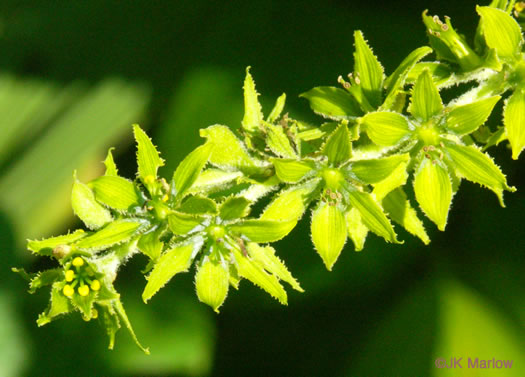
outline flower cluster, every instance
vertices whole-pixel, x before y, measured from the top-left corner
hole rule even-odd
[[[481,18],[473,47],[454,29],[448,17],[443,23],[437,16],[423,15],[431,46],[415,49],[388,77],[360,31],[355,33],[354,72],[337,80],[343,87],[320,86],[303,93],[313,111],[327,120],[320,125],[311,125],[283,114],[286,96],[279,97],[269,115],[264,117],[252,76],[247,68],[244,84],[245,113],[238,135],[226,126],[216,125],[200,130],[205,142],[188,155],[179,165],[170,180],[159,177],[157,172],[165,163],[151,140],[139,126],[133,126],[137,146],[137,178],[129,180],[119,175],[110,150],[105,161],[106,174],[86,184],[73,177],[72,208],[88,229],[38,241],[29,241],[28,248],[37,255],[55,258],[60,266],[37,274],[16,270],[30,281],[30,293],[43,286],[51,286],[51,303],[37,321],[42,325],[63,314],[78,310],[86,321],[102,316],[112,348],[116,332],[123,322],[139,345],[113,284],[120,266],[137,253],[147,255],[146,282],[142,297],[147,302],[176,275],[194,268],[197,298],[218,312],[231,288],[238,289],[242,278],[251,281],[283,304],[287,304],[287,294],[281,283],[285,282],[298,291],[303,291],[270,244],[288,235],[307,210],[311,208],[311,237],[314,247],[328,270],[332,269],[349,238],[357,251],[363,249],[367,235],[371,232],[392,243],[400,243],[394,223],[428,244],[430,240],[406,184],[412,181],[414,198],[423,214],[441,230],[445,229],[452,200],[463,178],[493,191],[503,206],[503,191],[515,191],[486,150],[508,139],[513,159],[517,159],[525,144],[525,65],[521,27],[511,15],[521,17],[522,6],[500,0],[489,6],[476,8]],[[444,105],[440,92],[443,87],[471,81],[471,89]],[[504,105],[503,127],[492,129],[485,123],[505,93],[511,93]],[[255,211],[254,203],[268,197],[268,203],[262,211]],[[438,61],[422,61],[434,51]]]

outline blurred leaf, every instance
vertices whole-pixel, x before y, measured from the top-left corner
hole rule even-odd
[[[147,91],[137,86],[115,79],[108,79],[94,87],[84,91],[83,96],[77,97],[54,114],[52,123],[44,116],[39,120],[42,124],[34,124],[38,119],[38,114],[26,106],[28,102],[24,100],[9,105],[11,109],[18,114],[28,113],[35,130],[47,125],[44,133],[24,150],[19,159],[9,165],[0,178],[0,203],[12,218],[19,232],[23,228],[24,237],[48,233],[64,220],[64,213],[70,213],[63,193],[70,184],[71,172],[76,168],[86,166],[94,160],[100,160],[100,153],[124,131],[128,131],[130,122],[138,120],[146,104],[148,97]],[[56,99],[61,97],[60,92],[48,96],[48,100],[40,106],[56,108]],[[20,129],[10,123],[17,119],[3,117],[3,127]],[[0,96],[0,107],[5,106],[10,97]],[[35,89],[26,95],[31,97]],[[16,85],[25,85],[23,80]],[[50,84],[40,84],[45,87]]]
[[[0,348],[2,351],[0,354],[0,376],[5,377],[14,377],[21,376],[27,364],[29,347],[28,341],[29,339],[22,328],[19,314],[12,296],[1,288],[0,293]]]

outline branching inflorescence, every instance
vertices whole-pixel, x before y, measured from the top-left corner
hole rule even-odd
[[[407,184],[413,185],[415,200],[424,214],[441,230],[445,229],[452,199],[463,178],[494,191],[503,207],[503,191],[515,191],[485,150],[508,139],[513,159],[517,159],[525,144],[525,62],[522,50],[523,42],[519,21],[525,4],[513,1],[495,0],[489,6],[476,8],[481,20],[472,46],[453,29],[449,18],[443,22],[436,16],[422,15],[432,46],[418,48],[407,56],[390,76],[386,77],[383,68],[360,32],[355,33],[354,71],[346,79],[339,77],[340,87],[317,87],[303,94],[314,112],[329,120],[318,127],[283,115],[285,94],[278,98],[272,111],[264,118],[252,77],[247,69],[244,85],[245,113],[238,136],[226,126],[215,125],[200,131],[206,141],[181,162],[170,181],[158,177],[157,171],[164,163],[152,142],[139,126],[134,126],[138,167],[137,179],[131,181],[119,175],[110,150],[105,161],[105,175],[85,184],[74,178],[72,193],[72,209],[89,230],[80,230],[61,236],[29,242],[28,247],[34,254],[55,258],[60,267],[32,274],[17,269],[30,283],[30,293],[43,286],[51,286],[51,301],[46,311],[39,316],[37,323],[43,325],[63,314],[78,310],[85,320],[100,318],[109,336],[112,349],[116,331],[124,324],[139,345],[113,284],[120,266],[137,253],[145,254],[150,261],[145,270],[147,282],[142,296],[145,303],[175,275],[194,267],[197,297],[218,312],[231,287],[237,289],[242,278],[250,280],[283,304],[287,304],[287,294],[280,282],[285,282],[298,292],[303,290],[269,244],[285,237],[311,206],[311,239],[327,269],[332,269],[349,237],[356,250],[361,250],[370,231],[393,243],[400,243],[391,222],[398,224],[426,244],[430,242],[417,210],[405,190]],[[471,89],[444,105],[439,89],[467,82],[472,83]],[[509,94],[504,104],[502,128],[492,129],[484,123],[504,94]],[[264,197],[271,199],[259,215],[251,212],[252,205]],[[436,54],[436,61],[421,61],[432,52]]]

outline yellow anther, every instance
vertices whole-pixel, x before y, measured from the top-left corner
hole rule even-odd
[[[69,285],[65,285],[62,292],[63,292],[64,295],[68,297],[72,297],[74,293],[74,288]]]
[[[91,284],[90,285],[90,286],[93,291],[97,291],[100,290],[101,286],[100,282],[97,280],[93,280]]]
[[[90,291],[89,287],[86,285],[80,285],[82,286],[78,287],[78,292],[81,296],[85,296],[84,297],[88,295]]]
[[[84,265],[84,260],[80,257],[75,257],[72,262],[73,266],[79,267],[83,265]]]
[[[67,270],[65,273],[65,278],[67,282],[70,282],[74,280],[75,274],[73,270]]]
[[[151,184],[155,181],[155,177],[153,175],[149,175],[144,178],[144,182],[147,184]]]
[[[170,197],[166,194],[162,197],[162,201],[165,202],[167,202],[169,198]]]

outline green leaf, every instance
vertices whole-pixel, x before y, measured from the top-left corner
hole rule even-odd
[[[499,96],[494,96],[482,100],[459,106],[452,107],[446,117],[447,129],[461,136],[469,134],[475,131],[483,124],[484,124],[490,115],[495,105],[501,97]]]
[[[412,207],[405,194],[402,188],[397,188],[385,197],[382,202],[384,208],[388,215],[391,219],[405,228],[410,233],[420,238],[425,245],[429,244],[430,240],[424,228],[423,222],[418,218],[416,210]]]
[[[361,115],[362,111],[360,110],[359,105],[351,95],[347,92],[345,90],[333,87],[322,86],[320,87],[316,87],[300,95],[300,97],[306,98],[309,101],[311,109],[317,114],[321,115],[327,118],[338,120],[347,119]]]
[[[281,181],[287,183],[297,183],[302,180],[306,178],[309,174],[308,173],[312,172],[315,166],[315,162],[306,160],[300,161],[289,159],[277,159],[275,158],[270,160],[275,168],[276,174]]]
[[[358,76],[362,90],[369,103],[376,109],[382,102],[382,87],[384,75],[384,71],[383,68],[364,39],[363,35],[361,31],[354,31],[355,48],[354,59],[355,63],[354,68],[355,72]]]
[[[94,192],[96,200],[109,207],[119,210],[128,210],[133,207],[140,206],[144,203],[144,201],[140,192],[132,182],[124,178],[117,176],[102,176],[88,183],[88,185]]]
[[[92,190],[85,184],[79,181],[76,177],[76,172],[75,172],[73,188],[72,189],[71,202],[73,210],[76,216],[80,218],[89,229],[97,229],[105,225],[113,220],[111,213],[104,207],[95,200],[95,196]]]
[[[209,159],[210,162],[220,167],[232,167],[236,168],[249,167],[253,167],[255,164],[253,160],[248,154],[244,146],[228,127],[219,125],[215,125],[199,131],[201,136],[207,138],[207,144],[211,145],[212,149]]]
[[[118,176],[118,170],[113,158],[112,151],[115,148],[109,148],[106,159],[105,159],[104,163],[106,168],[105,175],[108,176]]]
[[[308,195],[314,191],[317,186],[317,182],[309,181],[302,185],[294,187],[285,191],[282,191],[276,195],[270,204],[265,209],[260,218],[262,220],[269,220],[286,221],[291,220],[298,221],[306,209],[306,203],[308,200]]]
[[[113,306],[121,321],[123,322],[135,343],[144,353],[149,355],[150,353],[149,348],[145,348],[141,345],[136,336],[122,304],[120,300],[119,301],[118,299],[113,301]]]
[[[421,208],[428,218],[434,222],[438,226],[439,230],[444,231],[446,224],[452,198],[452,186],[451,179],[446,169],[437,160],[431,161],[425,158],[415,172],[414,189],[416,198]]]
[[[31,280],[29,286],[30,286],[29,293],[33,294],[39,289],[46,286],[51,285],[57,281],[64,279],[64,272],[62,268],[58,268],[54,269],[51,269],[40,272],[35,275]]]
[[[405,58],[391,75],[386,79],[385,84],[387,96],[388,96],[395,92],[396,90],[403,89],[407,76],[416,64],[418,62],[424,57],[432,52],[431,47],[423,46],[413,51]]]
[[[408,178],[407,167],[408,163],[401,163],[388,177],[378,183],[374,185],[373,193],[376,199],[380,202],[387,195],[392,191],[400,186],[403,186],[406,182]]]
[[[296,152],[292,147],[290,141],[288,137],[284,132],[282,126],[278,126],[267,123],[264,124],[267,136],[266,139],[266,143],[270,150],[278,156],[285,158],[296,158],[297,156]]]
[[[160,239],[163,232],[162,228],[154,230],[142,235],[139,240],[137,246],[140,251],[147,256],[152,260],[157,260],[162,252],[164,244]]]
[[[517,160],[521,152],[525,146],[525,90],[518,88],[506,103],[504,113],[504,118],[505,130],[512,149],[512,159]]]
[[[495,8],[477,6],[476,9],[481,18],[480,21],[480,27],[486,43],[489,48],[494,48],[500,57],[507,58],[514,58],[520,50],[522,39],[521,30],[519,25],[510,15],[503,11]]]
[[[242,121],[242,128],[247,131],[253,132],[259,129],[261,121],[263,120],[262,108],[257,99],[258,95],[255,88],[255,84],[251,75],[249,71],[250,67],[246,67],[246,76],[244,82],[244,106],[245,110],[244,117]]]
[[[276,277],[267,273],[263,268],[246,257],[242,255],[240,251],[234,248],[232,251],[235,259],[235,262],[239,276],[248,280],[255,284],[275,298],[282,304],[287,305],[287,296],[286,292],[281,285]]]
[[[354,175],[360,180],[368,184],[375,184],[389,177],[397,168],[400,164],[408,162],[410,156],[406,153],[401,155],[394,155],[386,158],[363,160],[359,160],[351,163],[348,168],[349,172]]]
[[[193,215],[175,211],[173,211],[168,217],[168,222],[170,230],[176,235],[184,235],[190,232],[200,225],[205,219],[201,216]]]
[[[152,189],[152,185],[156,179],[158,168],[164,166],[164,160],[160,157],[159,153],[146,133],[141,129],[139,125],[135,124],[134,123],[133,128],[134,135],[137,143],[137,153],[138,175],[141,180],[151,193]]]
[[[464,177],[468,180],[486,187],[493,191],[498,197],[501,206],[504,207],[503,198],[503,190],[514,192],[516,189],[508,186],[505,176],[498,167],[488,155],[483,153],[474,146],[465,146],[449,143],[447,146],[447,150],[451,158],[454,162],[460,176]]]
[[[176,274],[183,272],[187,272],[192,262],[194,251],[198,250],[202,244],[202,241],[196,245],[191,243],[189,244],[177,246],[172,249],[165,252],[154,265],[153,269],[147,278],[147,284],[142,294],[142,298],[145,303],[152,297],[173,278]]]
[[[190,153],[179,165],[173,175],[173,180],[176,192],[176,198],[181,199],[188,190],[195,182],[197,178],[206,164],[212,152],[212,144],[207,143],[200,146]]]
[[[323,154],[328,157],[328,162],[334,166],[338,166],[343,163],[349,160],[352,154],[352,146],[350,140],[350,135],[346,124],[342,123],[338,127],[328,138],[322,149]]]
[[[222,263],[213,261],[206,257],[200,267],[199,267],[195,276],[195,284],[198,300],[212,307],[215,312],[219,313],[219,308],[224,302],[227,296],[229,285],[229,268]]]
[[[278,97],[274,106],[267,119],[267,122],[272,123],[274,123],[280,116],[284,108],[286,99],[286,95],[284,92],[282,95]]]
[[[251,241],[259,243],[274,242],[279,240],[286,236],[295,226],[297,222],[296,220],[278,221],[272,220],[249,219],[251,220],[244,220],[238,223],[233,224],[229,226],[230,230],[235,233],[246,236]]]
[[[272,274],[281,280],[285,281],[292,286],[292,288],[300,292],[304,292],[297,281],[293,277],[284,264],[275,254],[275,249],[270,246],[262,247],[255,243],[251,242],[247,244],[247,250],[250,256],[254,261],[259,263],[268,272]]]
[[[125,219],[121,219],[113,222],[101,229],[78,241],[74,244],[78,249],[94,250],[92,251],[106,249],[113,245],[122,243],[128,240],[135,235],[145,224],[145,220],[138,220],[132,221]]]
[[[361,124],[365,125],[365,130],[367,134],[374,143],[380,146],[391,146],[395,145],[410,135],[411,131],[409,124],[406,118],[400,114],[392,112],[373,112],[367,114],[361,118]]]
[[[442,111],[443,107],[442,101],[438,90],[433,81],[431,73],[427,70],[423,70],[416,82],[412,91],[411,103],[410,105],[409,112],[421,122],[425,122]]]
[[[227,198],[220,206],[219,212],[219,216],[224,220],[231,220],[238,219],[244,217],[248,215],[250,211],[250,206],[251,202],[245,198],[241,196],[232,196]]]
[[[39,327],[44,325],[50,322],[57,316],[68,313],[73,309],[69,299],[65,296],[62,293],[63,282],[55,282],[52,287],[51,292],[51,298],[50,303],[46,311],[40,314],[36,322]]]
[[[346,226],[344,217],[340,209],[334,206],[324,202],[320,202],[316,210],[314,210],[312,215],[311,230],[312,240],[317,251],[324,263],[327,269],[331,271],[333,266],[337,260],[345,244],[347,236]]]
[[[349,238],[351,239],[354,245],[355,251],[361,251],[364,247],[365,240],[368,233],[368,229],[362,221],[361,216],[358,210],[354,207],[345,213],[346,229],[347,229]]]
[[[217,204],[213,200],[203,196],[196,195],[187,197],[182,203],[178,210],[182,212],[195,215],[204,214],[218,214]]]
[[[88,235],[84,230],[78,228],[75,232],[65,235],[53,237],[41,240],[28,240],[27,248],[35,254],[51,256],[54,248],[61,245],[68,245],[73,243]]]
[[[400,243],[397,239],[396,234],[390,222],[379,205],[370,194],[358,191],[354,189],[347,190],[349,199],[352,206],[356,208],[360,212],[361,218],[365,226],[378,235],[384,238],[387,242]]]

